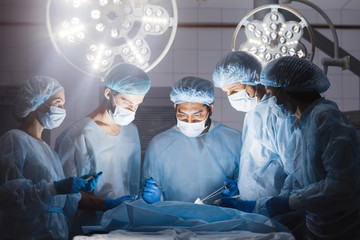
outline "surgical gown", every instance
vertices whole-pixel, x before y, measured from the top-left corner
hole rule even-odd
[[[243,144],[241,152],[238,183],[238,187],[241,199],[246,200],[257,200],[255,212],[261,213],[265,213],[265,201],[271,197],[279,195],[284,189],[284,183],[286,178],[291,175],[291,168],[283,155],[285,146],[289,144],[291,132],[290,127],[293,123],[293,118],[277,119],[268,107],[268,99],[264,98],[261,102],[257,104],[253,110],[246,113],[244,121],[242,140]]]
[[[64,170],[65,176],[81,176],[87,174],[96,173],[102,170],[103,174],[99,179],[93,193],[95,196],[113,198],[117,198],[125,195],[138,194],[140,181],[140,173],[141,153],[139,135],[136,127],[133,123],[122,127],[119,135],[113,136],[107,134],[91,119],[87,117],[77,122],[64,131],[56,140],[55,149],[59,156]],[[81,224],[88,225],[98,225],[102,216],[100,212],[96,214],[93,212],[81,210],[77,215]]]
[[[296,126],[293,137],[291,146],[288,153],[292,158],[294,166],[294,178],[293,187],[301,206],[307,210],[306,219],[307,228],[317,237],[330,236],[336,239],[342,239],[343,235],[359,228],[360,178],[360,155],[358,137],[353,126],[340,111],[334,102],[323,99],[319,99],[306,108]]]
[[[51,149],[49,145],[32,137],[24,132],[19,130],[10,130],[0,138],[0,169],[1,173],[0,178],[0,239],[67,239],[68,235],[68,229],[66,219],[76,212],[78,202],[81,198],[81,194],[61,195],[52,196],[49,191],[48,184],[56,180],[60,180],[64,178],[64,174],[57,154]]]
[[[155,136],[150,143],[147,149],[145,157],[142,176],[147,178],[151,177],[164,189],[163,196],[163,200],[168,200],[188,202],[194,202],[198,197],[202,199],[221,187],[225,179],[236,179],[238,175],[238,169],[240,156],[241,142],[241,132],[212,121],[211,126],[209,131],[196,137],[188,137],[182,134],[176,126],[173,127]],[[217,198],[222,197],[219,194]]]

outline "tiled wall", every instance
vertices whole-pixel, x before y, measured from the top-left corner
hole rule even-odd
[[[0,86],[11,85],[21,85],[24,80],[33,74],[45,74],[58,79],[64,86],[66,90],[66,102],[67,116],[63,125],[51,132],[51,144],[53,145],[56,138],[61,131],[72,123],[90,112],[97,106],[101,97],[101,83],[76,71],[56,53],[49,40],[45,22],[45,1],[41,0],[21,1],[17,0],[12,4],[0,5],[0,22],[26,23],[28,24],[0,25]],[[224,55],[231,50],[231,41],[234,29],[230,28],[179,28],[172,47],[162,62],[149,73],[153,87],[170,87],[180,78],[191,75],[211,79],[213,69],[217,61]],[[233,8],[236,1],[224,0],[209,7],[203,6],[194,0],[178,0],[179,14],[179,23],[237,23],[251,9],[251,4],[242,5],[238,8]],[[359,78],[347,70],[343,72],[340,68],[330,67],[328,73],[331,83],[331,88],[323,95],[327,98],[336,101],[342,111],[359,110]],[[214,119],[241,131],[244,115],[232,109],[224,93],[216,89],[214,113]],[[360,30],[337,30],[340,46],[360,60]],[[330,9],[325,10],[335,24],[359,24],[360,10],[342,10]],[[324,20],[313,10],[307,8],[303,10],[297,9],[312,23],[324,24]],[[320,66],[321,58],[326,55],[317,50],[314,62]],[[332,39],[329,29],[321,29],[322,33]],[[152,99],[144,99],[150,103]]]

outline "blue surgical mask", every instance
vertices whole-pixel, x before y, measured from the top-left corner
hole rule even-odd
[[[45,103],[49,108],[49,112],[43,112],[37,111],[38,113],[38,119],[42,126],[46,129],[52,129],[57,127],[61,125],[66,116],[66,110],[62,108],[53,106],[49,106]]]
[[[242,90],[229,96],[228,97],[230,103],[232,107],[238,111],[247,112],[248,112],[255,108],[257,104],[257,101],[256,92],[255,95],[253,98],[250,97],[246,91],[246,89],[244,89]]]
[[[293,114],[289,101],[287,101],[283,104],[277,104],[277,100],[276,96],[274,96],[268,99],[268,105],[270,109],[275,116],[279,118],[286,118],[292,116]]]

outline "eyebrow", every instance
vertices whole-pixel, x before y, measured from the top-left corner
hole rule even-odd
[[[197,114],[203,112],[205,110],[201,110],[193,113],[191,114]],[[187,114],[179,110],[179,114],[180,113],[187,115]]]

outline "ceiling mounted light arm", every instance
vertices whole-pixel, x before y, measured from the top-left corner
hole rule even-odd
[[[275,4],[268,5],[264,5],[254,9],[245,15],[245,16],[238,24],[234,32],[232,42],[232,50],[241,50],[248,51],[254,54],[264,63],[265,63],[282,56],[293,56],[295,55],[302,58],[307,58],[311,61],[313,60],[315,49],[314,38],[312,30],[305,18],[297,11],[287,6]],[[303,31],[306,28],[310,36],[311,42],[310,52],[308,52],[305,46],[300,41],[303,35]],[[239,32],[242,27],[244,27],[247,40],[238,47],[236,47],[236,43]],[[256,20],[250,20],[250,17],[256,13],[267,9],[271,11],[266,14],[262,21]],[[299,21],[286,21],[284,17],[279,11],[281,9],[291,13],[297,17]]]
[[[322,16],[329,26],[333,37],[334,45],[334,58],[322,58],[321,62],[324,66],[324,71],[326,75],[327,73],[328,66],[338,66],[343,68],[341,69],[349,69],[350,67],[350,56],[346,56],[342,58],[339,58],[339,43],[337,34],[334,25],[331,20],[323,10],[313,3],[309,1],[305,0],[281,0],[282,3],[289,4],[294,1],[296,2],[300,2],[313,8],[314,9]]]
[[[178,20],[178,16],[176,0],[48,0],[47,9],[47,26],[51,41],[56,50],[71,66],[84,73],[93,77],[102,78],[110,67],[121,62],[126,62],[137,66],[148,72],[156,66],[165,56],[169,50],[174,40],[177,28]]]

